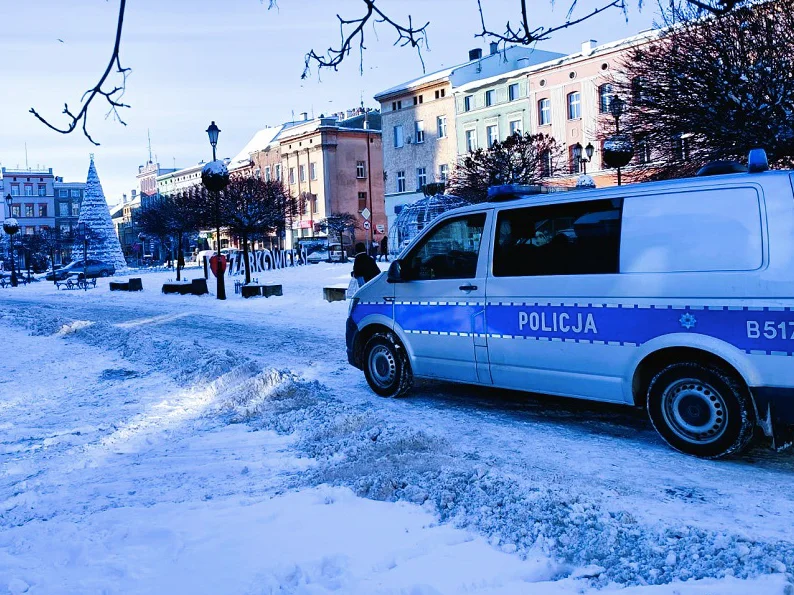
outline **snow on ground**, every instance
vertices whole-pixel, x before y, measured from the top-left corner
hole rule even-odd
[[[370,393],[361,373],[347,365],[344,350],[345,303],[324,303],[322,286],[348,284],[350,265],[320,265],[257,274],[260,280],[283,283],[284,297],[241,300],[227,284],[230,300],[159,294],[159,287],[172,273],[143,274],[143,294],[109,293],[106,279],[87,292],[58,291],[47,281],[0,291],[0,327],[6,344],[0,388],[0,591],[38,593],[539,593],[791,593],[794,454],[756,449],[742,459],[714,462],[697,460],[668,450],[639,413],[615,407],[438,383],[421,383],[410,398],[384,401]]]

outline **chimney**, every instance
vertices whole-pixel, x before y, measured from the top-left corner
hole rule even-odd
[[[134,189],[132,190],[131,191],[132,198],[133,200],[135,199],[137,195],[137,191]]]
[[[581,51],[583,56],[588,56],[592,54],[596,45],[596,40],[589,40],[582,42]]]
[[[300,115],[300,117],[302,121],[308,121],[308,113],[306,112],[301,112]]]
[[[480,48],[474,48],[476,49],[471,49],[469,52],[469,61],[471,61],[478,60],[482,58],[482,49]]]
[[[127,204],[127,194],[123,194],[122,197],[122,204]]]
[[[495,55],[498,51],[498,44],[499,43],[491,41],[493,42],[490,42],[490,55]]]
[[[524,68],[529,66],[530,64],[530,59],[527,57],[521,57],[516,60],[517,68]]]

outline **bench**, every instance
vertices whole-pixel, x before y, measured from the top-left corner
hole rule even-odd
[[[178,282],[164,283],[162,287],[162,293],[167,294],[194,295],[204,295],[209,293],[206,280],[201,278],[186,282]]]
[[[266,284],[264,285],[250,284],[241,286],[241,293],[243,298],[247,298],[259,296],[269,297],[272,296],[282,296],[283,294],[282,285],[278,284]]]
[[[143,290],[141,278],[130,278],[127,282],[114,281],[110,282],[110,291],[141,291]]]
[[[329,287],[323,287],[323,297],[327,302],[344,301],[346,300],[346,294],[348,287],[346,286],[333,286]]]
[[[67,290],[72,290],[81,289],[85,290],[96,287],[96,277],[86,281],[80,274],[80,277],[71,276],[64,280],[54,282],[57,289],[61,289],[62,286]]]

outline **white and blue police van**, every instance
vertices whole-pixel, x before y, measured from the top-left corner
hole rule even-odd
[[[768,171],[763,150],[753,150],[745,172],[568,192],[525,195],[520,187],[492,188],[486,203],[459,208],[441,215],[405,248],[391,268],[359,289],[350,303],[346,337],[349,363],[363,370],[371,389],[380,396],[397,397],[409,390],[415,377],[435,379],[645,407],[657,432],[676,450],[710,459],[742,451],[759,429],[779,448],[791,441],[794,409],[794,172]]]

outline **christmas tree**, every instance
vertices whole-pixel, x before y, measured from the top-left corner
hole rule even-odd
[[[83,198],[79,214],[77,231],[79,236],[83,228],[81,224],[85,224],[85,234],[88,241],[86,259],[94,259],[114,265],[117,271],[125,269],[127,265],[111,219],[110,213],[95,166],[92,154]],[[81,260],[84,252],[84,245],[82,237],[77,237],[72,252],[74,260]]]

